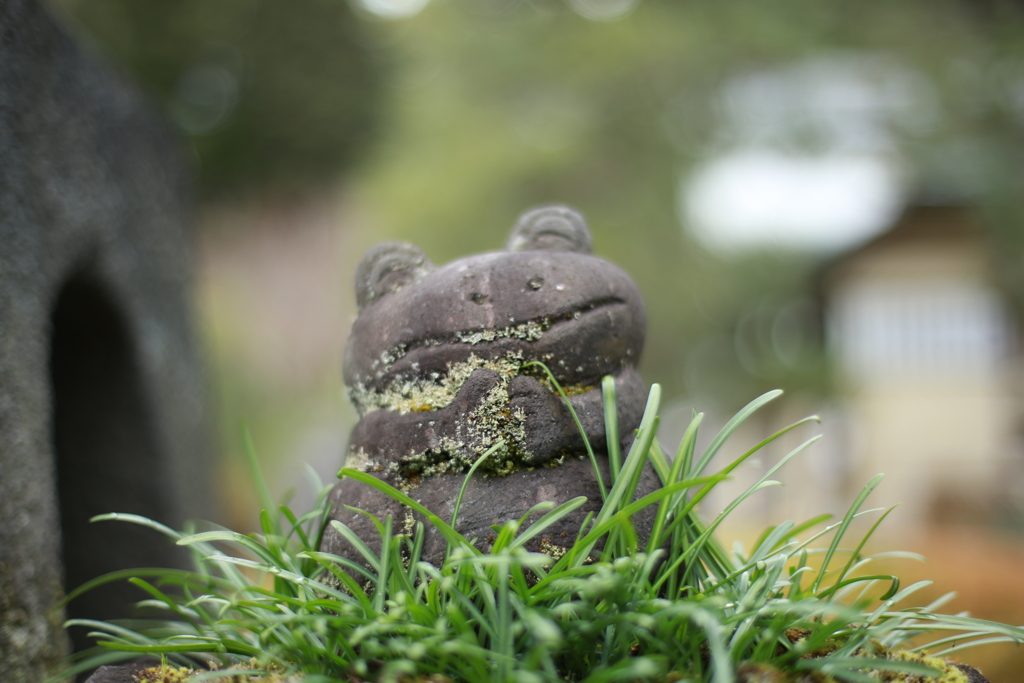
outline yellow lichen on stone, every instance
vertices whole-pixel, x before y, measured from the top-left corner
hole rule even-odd
[[[362,472],[379,472],[384,469],[380,464],[372,460],[362,447],[358,449],[350,450],[343,463],[344,467],[355,469]]]
[[[531,321],[521,324],[498,329],[484,329],[472,332],[458,333],[457,338],[459,342],[473,345],[483,342],[490,342],[497,339],[512,338],[534,341],[540,339],[551,324],[550,319],[546,318],[539,320]]]
[[[483,368],[496,371],[502,377],[502,384],[506,386],[519,372],[522,365],[522,352],[510,352],[495,359],[485,360],[472,353],[466,361],[448,364],[446,374],[414,378],[397,378],[381,390],[375,391],[359,383],[349,389],[350,398],[361,414],[378,410],[389,410],[402,414],[413,412],[425,412],[443,409],[452,403],[466,381],[475,370]]]
[[[259,661],[254,658],[247,663],[232,665],[232,669],[248,669],[254,671],[266,670],[266,673],[234,673],[211,679],[204,679],[213,683],[297,683],[298,679],[286,677],[280,667],[273,665],[261,665]],[[182,667],[175,667],[165,663],[160,665],[144,669],[132,676],[137,683],[188,683],[192,678],[204,673],[208,674],[218,668],[213,663],[210,670],[199,670]]]
[[[138,683],[182,683],[201,672],[184,667],[176,667],[165,664],[144,669],[133,676]]]
[[[577,383],[570,385],[561,385],[561,388],[565,395],[570,397],[582,394],[595,388],[595,385],[582,383]],[[552,382],[547,373],[543,372],[531,372],[530,374],[543,384],[548,390],[557,395],[559,394],[557,387]]]
[[[882,680],[888,682],[913,683],[969,683],[968,677],[957,667],[945,660],[935,657],[930,657],[923,653],[901,650],[897,651],[890,651],[887,656],[890,660],[917,663],[933,668],[942,673],[937,677],[925,677],[915,674],[888,672]]]
[[[552,543],[546,538],[541,538],[540,551],[556,560],[560,559],[562,557],[568,552],[568,548]]]

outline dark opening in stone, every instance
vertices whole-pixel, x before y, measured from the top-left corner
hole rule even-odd
[[[97,576],[126,567],[152,566],[156,558],[166,557],[168,542],[150,529],[118,522],[89,523],[91,516],[112,512],[131,512],[161,519],[161,474],[158,470],[158,449],[136,358],[136,347],[122,315],[108,291],[87,272],[81,272],[70,279],[61,290],[53,310],[50,367],[53,409],[53,434],[61,528],[64,587],[67,592]],[[130,603],[143,598],[142,593],[122,580],[81,596],[67,605],[67,618],[112,619],[130,615]],[[70,631],[75,651],[89,647],[85,629],[75,628]]]

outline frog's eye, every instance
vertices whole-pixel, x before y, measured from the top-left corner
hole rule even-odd
[[[432,264],[418,247],[411,244],[399,242],[388,242],[376,246],[369,250],[357,267],[355,281],[357,305],[361,308],[385,294],[396,291],[410,283],[421,278],[432,269]]]
[[[506,246],[508,251],[527,251],[532,250],[555,251],[568,251],[586,254],[591,253],[591,238],[586,222],[582,215],[569,207],[558,205],[554,205],[532,209],[521,215],[512,231]]]

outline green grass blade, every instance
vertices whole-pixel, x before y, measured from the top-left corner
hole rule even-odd
[[[256,450],[248,426],[243,426],[242,440],[243,444],[243,453],[263,510],[274,510],[274,504],[256,454]],[[274,533],[280,535],[276,523]]]
[[[478,550],[465,538],[438,516],[406,494],[371,475],[351,468],[344,468],[340,471],[341,476],[353,478],[375,488],[424,516],[433,524],[451,545],[464,548],[475,554],[480,554]]]
[[[884,475],[878,474],[865,486],[848,509],[835,534],[822,562],[821,569],[812,584],[811,589],[812,594],[818,592],[832,558],[839,546],[845,533],[857,512],[869,495],[880,483]]]
[[[88,581],[69,592],[59,605],[62,607],[75,598],[99,586],[118,581],[147,576],[161,578],[175,578],[201,589],[208,584],[205,578],[191,571],[165,568],[130,568],[109,573]]]
[[[258,541],[246,535],[231,531],[208,531],[178,539],[177,544],[185,546],[202,543],[223,542],[239,546],[251,552],[261,559],[269,563],[275,563],[275,555],[265,546]],[[218,552],[214,556],[222,554]]]
[[[534,366],[540,367],[563,400],[569,411],[584,442],[585,448],[592,465],[603,501],[607,498],[608,491],[597,463],[595,454],[580,420],[568,396],[547,365],[540,361],[532,361],[524,364],[523,368]]]
[[[851,554],[849,560],[839,573],[831,590],[827,590],[822,597],[828,599],[833,596],[843,582],[846,576],[860,556],[861,551],[867,542],[881,524],[895,508],[894,506],[887,509],[872,526],[869,530],[862,538],[858,545]],[[892,590],[882,597],[883,600],[891,597],[896,591]],[[893,577],[895,585],[898,589],[899,581]],[[828,566],[823,564],[823,570]]]
[[[611,491],[604,498],[604,504],[595,519],[595,525],[599,525],[608,518],[617,513],[623,502],[626,493],[633,481],[638,479],[646,462],[651,443],[655,436],[654,430],[661,393],[660,385],[653,384],[650,391],[646,407],[636,437],[628,454],[618,480],[613,486]]]
[[[621,448],[619,437],[617,415],[617,400],[615,384],[615,378],[609,374],[602,378],[602,393],[607,450],[609,462],[611,484],[613,485],[618,478],[621,465]]]
[[[683,476],[688,476],[692,470],[693,458],[695,454],[696,440],[700,425],[703,420],[704,414],[695,412],[680,442],[673,465],[674,469],[678,465],[681,471],[672,478],[676,479]]]
[[[709,445],[705,452],[694,466],[693,470],[687,472],[686,476],[693,476],[702,472],[717,453],[728,438],[755,412],[769,402],[782,395],[782,390],[774,390],[764,394],[748,404],[730,419]]]
[[[932,654],[932,656],[941,657],[947,657],[956,652],[961,650],[989,644],[1004,643],[1013,643],[1019,646],[1021,641],[1015,638],[1008,636],[994,636],[987,638],[980,638],[949,647],[943,649]]]
[[[656,438],[651,443],[648,457],[658,475],[660,480],[663,485],[671,482],[671,469],[666,456],[662,450]]]
[[[584,496],[579,496],[563,503],[555,508],[549,511],[525,530],[510,544],[510,548],[520,547],[552,525],[556,523],[586,503],[588,499]]]
[[[376,586],[372,599],[375,612],[382,612],[387,596],[388,579],[393,569],[391,565],[392,515],[387,515],[383,521],[384,530],[381,535],[381,551]]]
[[[1002,635],[1012,639],[1018,643],[1024,643],[1024,628],[961,615],[944,615],[922,614],[918,618],[939,623],[945,626],[951,626],[965,630],[973,629],[996,635]]]
[[[373,578],[376,579],[382,571],[381,566],[380,559],[359,536],[346,525],[338,520],[332,520],[330,526],[344,538],[363,557],[372,569],[375,575]]]
[[[473,464],[465,476],[459,490],[454,506],[450,525],[453,529],[456,528],[457,519],[464,493],[470,479],[479,466],[491,455],[504,446],[504,441],[499,439],[498,442],[484,452]]]
[[[581,561],[586,558],[595,543],[605,534],[615,527],[618,522],[614,519],[607,519],[599,524],[595,524],[593,528],[576,542],[556,565],[556,569],[571,565],[575,560]],[[718,475],[710,477],[702,477],[690,480],[685,480],[657,490],[620,509],[616,514],[620,513],[624,516],[629,517],[646,507],[659,501],[665,497],[694,486],[701,485]]]

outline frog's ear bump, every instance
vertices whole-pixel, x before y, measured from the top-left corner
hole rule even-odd
[[[532,250],[555,251],[568,251],[586,254],[591,254],[591,237],[586,221],[580,213],[566,206],[560,205],[551,205],[532,209],[522,214],[514,227],[505,248],[510,251],[528,251]]]
[[[360,262],[356,270],[355,285],[357,305],[361,309],[381,296],[398,290],[410,283],[421,278],[433,269],[433,265],[421,250],[414,245],[402,242],[388,242],[377,245],[369,250]]]

